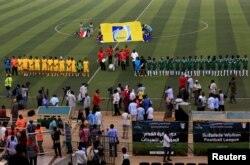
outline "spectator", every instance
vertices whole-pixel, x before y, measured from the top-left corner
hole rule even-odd
[[[27,156],[29,159],[30,165],[37,165],[37,155],[39,151],[38,152],[38,148],[37,146],[34,142],[32,137],[29,137],[29,139],[26,147],[27,149]]]
[[[172,140],[170,134],[169,136],[167,131],[168,130],[166,130],[163,137],[163,143],[164,153],[163,162],[169,161],[173,161],[170,159],[171,151],[171,144]],[[166,159],[167,156],[167,161]]]
[[[90,108],[90,98],[88,94],[89,93],[85,93],[85,97],[83,105],[84,105],[85,112],[85,116],[86,118],[89,114]]]
[[[194,97],[192,96],[193,94],[193,90],[194,84],[193,79],[190,75],[188,76],[187,85],[189,96],[190,98]]]
[[[88,93],[88,84],[86,83],[82,83],[82,85],[79,90],[79,91],[81,95],[81,102],[84,103],[84,101],[86,93]]]
[[[59,104],[59,100],[56,95],[57,94],[53,94],[52,98],[50,100],[50,105],[53,106],[58,106]]]
[[[125,111],[122,115],[122,122],[123,130],[123,134],[122,138],[128,139],[128,134],[130,123],[130,115],[126,112]]]
[[[22,97],[22,103],[23,109],[27,109],[28,94],[28,90],[29,90],[26,85],[22,85],[21,89]]]
[[[113,156],[117,157],[117,145],[119,142],[118,138],[118,134],[117,129],[115,129],[113,124],[111,124],[107,134],[110,138],[109,139],[109,143],[110,157],[114,157]]]
[[[88,127],[88,125],[84,124],[83,128],[80,132],[80,140],[85,148],[88,147],[90,135],[90,131]]]
[[[216,91],[217,87],[214,81],[215,80],[211,80],[211,84],[209,86],[209,94],[212,93],[212,94],[216,94]]]
[[[99,109],[98,109],[95,114],[96,124],[100,131],[100,129],[103,121],[102,117],[102,114]]]
[[[32,119],[31,118],[27,127],[27,129],[28,136],[29,138],[30,136],[35,143],[36,137],[35,139],[35,134],[34,134],[36,129],[36,125],[34,124]]]
[[[56,128],[57,126],[57,125],[55,117],[53,116],[49,125],[49,129],[51,132],[51,138],[53,142],[54,140],[54,136],[53,135],[55,126]]]
[[[91,140],[92,144],[95,144],[97,140],[98,142],[98,139],[96,137],[98,136],[98,132],[101,130],[98,129],[96,124],[94,124],[92,129],[90,133]]]
[[[219,110],[219,95],[215,95],[214,100],[214,110],[217,111]]]
[[[166,91],[165,92],[165,97],[169,96],[167,97],[171,100],[175,99],[174,98],[174,95],[172,87],[168,86]]]
[[[16,127],[21,131],[26,129],[26,125],[27,123],[26,118],[25,120],[21,114],[20,113],[18,120],[16,122]]]
[[[141,104],[145,111],[145,113],[152,104],[152,101],[148,98],[146,94],[144,95],[143,96],[143,101],[142,99]]]
[[[12,123],[13,125],[15,121],[16,121],[18,117],[18,103],[16,99],[13,99],[12,107],[11,111],[12,119]]]
[[[137,113],[137,104],[135,103],[135,99],[129,104],[129,108],[128,109],[131,116],[131,120],[134,121],[136,121]]]
[[[231,89],[230,102],[230,103],[234,104],[232,103],[236,103],[236,91],[237,89],[235,77],[232,77],[231,81],[230,81],[229,85]]]
[[[153,120],[153,115],[154,111],[153,107],[149,107],[146,113],[147,113],[147,120]]]
[[[73,151],[72,152],[72,147],[71,140],[72,142],[72,137],[71,132],[72,134],[71,129],[71,125],[70,127],[69,123],[65,123],[65,132],[66,146],[68,151],[66,152],[68,153],[72,153]]]
[[[87,116],[87,120],[88,120],[91,126],[95,125],[93,124],[97,124],[97,123],[95,115],[95,113],[93,110],[92,113]]]
[[[129,155],[127,154],[127,150],[124,146],[122,149],[122,165],[130,165]]]
[[[43,154],[44,154],[43,145],[42,147],[43,142],[43,138],[42,129],[40,125],[41,124],[37,124],[36,131],[35,130],[36,134],[36,137],[39,150],[40,153]]]
[[[223,90],[219,90],[219,111],[225,111],[225,101],[224,100],[225,96],[223,92],[221,91]]]
[[[7,124],[5,122],[1,128],[1,141],[4,141],[5,135],[7,129],[6,128]]]
[[[197,81],[199,80],[195,80],[194,87],[193,85],[193,90],[195,101],[195,105],[197,105],[197,101],[201,91],[201,86],[199,82]]]
[[[83,150],[81,146],[79,146],[77,151],[76,151],[74,155],[75,155],[76,159],[78,165],[86,165],[87,163],[87,156],[85,150]]]
[[[59,128],[55,127],[54,128],[53,139],[54,147],[55,155],[57,158],[59,152],[59,156],[62,157],[61,152],[60,137],[61,133]]]
[[[39,90],[38,93],[37,97],[36,95],[37,104],[38,108],[40,106],[42,106],[43,100],[43,95],[42,90]]]
[[[45,95],[43,98],[42,102],[42,106],[44,106],[48,107],[49,105],[49,100],[47,96]]]
[[[16,164],[25,165],[29,165],[29,161],[28,159],[23,152],[22,146],[19,144],[17,144],[15,150],[16,148],[16,153],[11,157],[10,157],[8,161],[8,165],[18,165]]]
[[[133,88],[129,95],[129,99],[131,103],[136,97],[134,89]]]
[[[137,121],[141,121],[145,119],[148,119],[143,117],[147,115],[145,115],[146,113],[144,109],[140,103],[140,105],[137,109]]]
[[[10,139],[7,143],[8,155],[11,156],[15,154],[16,152],[16,150],[15,150],[17,143],[18,145],[17,140],[15,140],[15,136],[13,135],[11,135]]]
[[[67,96],[68,106],[72,107],[71,108],[71,116],[73,116],[73,118],[76,117],[76,113],[75,115],[76,111],[75,113],[76,102],[76,98],[73,91],[71,91]]]
[[[21,132],[20,136],[18,140],[20,145],[21,145],[22,148],[24,153],[26,154],[27,152],[26,148],[28,139],[27,138],[26,131],[25,130],[21,131]]]
[[[0,118],[6,118],[6,108],[3,104],[2,107],[0,110]]]
[[[208,104],[208,108],[210,111],[214,111],[215,107],[214,108],[215,103],[215,99],[213,94],[211,93],[210,92],[209,97],[207,102]]]

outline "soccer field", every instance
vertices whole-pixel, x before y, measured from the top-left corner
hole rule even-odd
[[[51,0],[0,0],[0,55],[1,61],[7,56],[31,56],[45,57],[54,56],[73,57],[78,60],[87,57],[90,62],[90,77],[62,77],[32,76],[28,77],[18,76],[13,76],[13,86],[31,81],[31,92],[32,96],[36,96],[38,90],[42,87],[49,90],[50,95],[55,93],[59,96],[63,95],[63,87],[70,85],[77,95],[80,86],[82,82],[88,82],[91,96],[95,89],[100,88],[102,96],[108,97],[108,88],[116,85],[121,82],[123,85],[128,84],[133,88],[140,82],[147,87],[146,92],[150,98],[161,98],[165,84],[172,86],[177,92],[178,84],[178,77],[174,76],[170,77],[135,77],[130,62],[130,66],[125,72],[119,68],[113,72],[109,71],[99,71],[97,60],[97,53],[100,47],[106,48],[111,44],[100,44],[96,42],[95,37],[81,39],[77,39],[72,36],[72,33],[79,29],[79,23],[82,21],[84,25],[88,25],[92,21],[94,25],[94,36],[97,36],[98,30],[100,23],[106,23],[133,21],[137,20],[150,25],[153,29],[153,39],[148,43],[140,42],[118,43],[112,43],[112,47],[117,47],[124,48],[127,43],[131,50],[135,48],[139,54],[147,58],[149,56],[159,58],[169,56],[169,57],[198,56],[203,55],[204,57],[217,55],[241,55],[250,54],[250,0]],[[199,80],[204,91],[208,94],[208,85],[213,78],[220,89],[226,90],[231,77],[216,77],[208,76],[193,78]],[[237,77],[237,97],[247,100],[250,96],[249,77]],[[3,61],[0,66],[2,87],[0,89],[0,95],[4,97],[6,92],[4,86],[5,73]],[[249,109],[243,100],[241,105],[244,110]],[[0,104],[6,104],[7,99],[1,99]]]

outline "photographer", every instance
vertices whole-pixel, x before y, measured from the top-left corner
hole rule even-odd
[[[235,77],[232,77],[231,81],[229,82],[229,86],[231,90],[230,101],[230,103],[233,103],[231,104],[236,103],[236,91],[237,89]]]

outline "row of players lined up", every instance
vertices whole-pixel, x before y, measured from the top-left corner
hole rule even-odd
[[[192,76],[206,76],[204,75],[213,76],[232,76],[230,75],[239,76],[248,76],[248,59],[246,54],[242,59],[239,55],[229,57],[227,54],[224,58],[220,55],[217,59],[216,55],[212,57],[208,56],[205,60],[201,54],[199,60],[196,55],[195,57],[189,56],[188,58],[184,57],[180,58],[179,57],[173,58],[169,58],[168,56],[165,58],[162,57],[159,59],[148,57],[147,60],[142,57],[137,57],[134,63],[135,67],[135,75],[138,76],[168,76],[175,75],[179,76],[185,73]]]
[[[70,57],[68,57],[65,61],[62,56],[60,58],[49,56],[51,57],[47,58],[44,56],[41,60],[37,57],[33,58],[31,55],[28,59],[25,55],[23,57],[19,56],[17,59],[14,55],[10,60],[7,56],[4,61],[5,66],[6,74],[10,74],[15,75],[21,74],[25,76],[45,75],[50,76],[78,76],[80,75],[85,76],[89,76],[89,61],[85,57],[83,61],[80,58],[77,62],[74,58]],[[12,68],[12,73],[11,71]]]

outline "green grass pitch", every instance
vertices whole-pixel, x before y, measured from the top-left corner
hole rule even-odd
[[[90,61],[90,70],[91,74],[89,78],[83,77],[58,77],[60,78],[41,76],[31,77],[13,76],[13,86],[27,82],[31,82],[31,91],[32,97],[36,95],[38,90],[42,87],[48,88],[51,96],[54,92],[59,96],[63,95],[63,87],[70,85],[77,95],[80,86],[82,82],[90,82],[90,96],[97,88],[101,89],[101,95],[107,97],[108,93],[107,88],[111,86],[115,86],[121,81],[124,85],[128,84],[134,89],[139,81],[147,87],[146,92],[150,97],[157,98],[161,98],[163,89],[166,84],[171,86],[177,91],[178,77],[152,77],[140,78],[134,77],[131,65],[125,72],[118,68],[115,72],[105,71],[100,71],[96,72],[99,66],[96,61],[97,57],[97,52],[100,47],[106,48],[111,44],[97,44],[94,37],[80,40],[71,36],[72,33],[79,29],[79,24],[81,20],[87,26],[91,20],[94,23],[95,37],[98,32],[98,27],[100,23],[109,22],[121,22],[137,20],[149,24],[153,27],[153,39],[150,43],[135,42],[112,44],[111,45],[123,48],[126,44],[132,49],[136,49],[143,57],[152,56],[158,58],[162,56],[176,57],[200,55],[208,56],[221,55],[238,55],[250,54],[250,1],[248,0],[133,0],[25,0],[0,0],[0,57],[2,62],[0,66],[1,74],[0,81],[3,85],[0,89],[0,95],[5,96],[5,91],[4,84],[5,74],[3,60],[5,56],[31,55],[40,57],[45,56],[71,56],[77,59],[87,57]],[[237,77],[238,90],[237,97],[242,98],[237,105],[227,106],[230,110],[249,110],[249,100],[250,96],[249,77]],[[200,81],[205,92],[208,93],[207,87],[211,79],[214,79],[220,89],[226,90],[230,77],[200,77],[194,78]],[[0,103],[6,105],[10,100],[2,97]],[[29,99],[29,107],[35,107],[31,99]],[[160,101],[155,101],[156,110]]]

